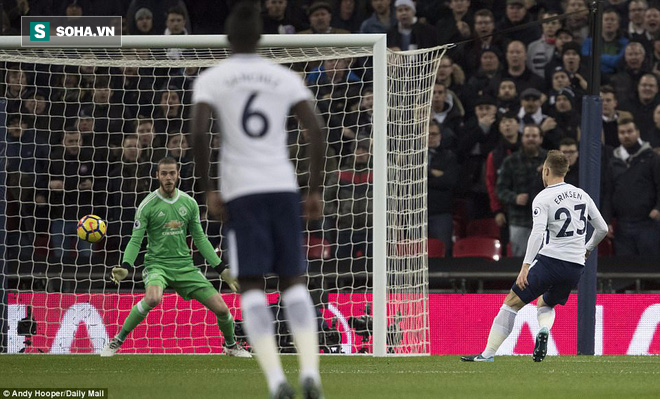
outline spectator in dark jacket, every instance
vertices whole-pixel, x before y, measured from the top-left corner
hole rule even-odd
[[[623,119],[619,121],[618,129],[621,145],[614,150],[613,157],[609,160],[603,205],[603,216],[610,225],[610,231],[614,233],[615,255],[635,255],[656,256],[660,255],[660,158],[651,148],[649,144],[640,139],[640,132],[633,120]],[[612,218],[616,218],[616,229],[612,229]]]
[[[651,72],[642,76],[637,85],[637,89],[628,98],[621,102],[621,109],[628,111],[633,114],[635,123],[639,130],[645,132],[650,131],[653,127],[653,112],[655,108],[660,102],[660,98],[658,84],[658,77]]]
[[[30,123],[26,116],[15,114],[7,117],[7,133],[5,158],[8,220],[7,218],[7,246],[9,258],[15,258],[20,254],[22,258],[31,258],[32,254],[29,249],[33,244],[36,221],[35,216],[47,217],[46,180],[48,160],[48,152],[47,145],[35,135],[35,131],[29,128]]]
[[[540,172],[546,156],[546,151],[541,148],[543,137],[539,126],[531,124],[526,126],[523,132],[521,149],[504,160],[497,181],[497,195],[502,204],[507,207],[510,239],[513,256],[524,256],[532,226],[532,211],[531,207],[534,197],[543,189],[543,185]]]
[[[506,4],[506,14],[503,20],[500,21],[497,26],[497,30],[500,31],[521,26],[533,21],[532,17],[527,11],[524,0],[507,0]],[[541,30],[538,25],[534,25],[521,29],[512,31],[505,34],[508,39],[512,41],[518,40],[523,42],[525,46],[538,39],[541,37]]]
[[[434,47],[439,44],[437,30],[432,26],[419,21],[415,15],[416,11],[415,5],[412,0],[395,0],[397,24],[387,32],[387,43],[388,47],[401,50],[410,50]]]
[[[94,211],[94,171],[95,163],[92,158],[92,150],[82,147],[82,136],[77,130],[69,130],[65,132],[61,148],[57,149],[53,155],[49,171],[50,181],[49,185],[50,193],[49,201],[51,206],[51,241],[57,261],[77,261],[86,263],[91,255],[91,246],[84,241],[76,239],[76,229],[78,219],[85,215],[95,213],[104,218],[103,212]],[[70,249],[77,246],[78,256]]]
[[[456,157],[451,151],[441,149],[440,145],[442,137],[440,124],[431,119],[429,127],[428,145],[429,149],[428,168],[428,232],[429,238],[436,238],[441,240],[445,245],[447,255],[451,256],[452,243],[453,221],[452,217],[453,211],[453,192],[458,183],[459,169]]]
[[[563,139],[562,139],[559,145],[559,150],[568,158],[569,162],[569,169],[564,179],[566,183],[574,185],[575,187],[579,187],[579,161],[578,163],[579,154],[577,142],[575,139],[568,137]]]

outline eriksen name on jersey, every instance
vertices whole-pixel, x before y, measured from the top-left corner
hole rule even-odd
[[[560,204],[564,199],[569,198],[574,198],[578,200],[582,200],[582,196],[579,192],[573,191],[567,191],[560,193],[554,200],[555,204]]]

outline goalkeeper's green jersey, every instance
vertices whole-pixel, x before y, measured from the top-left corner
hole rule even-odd
[[[198,204],[191,196],[177,189],[172,199],[163,197],[159,190],[152,192],[142,201],[137,210],[131,238],[124,252],[122,263],[126,262],[133,266],[139,252],[144,235],[147,234],[147,252],[145,256],[145,267],[154,266],[159,266],[171,269],[191,265],[192,261],[191,251],[186,241],[188,230],[191,234],[196,247],[208,262],[214,267],[219,265],[221,261],[205,234],[201,226]]]

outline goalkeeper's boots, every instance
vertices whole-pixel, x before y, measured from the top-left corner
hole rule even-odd
[[[308,377],[303,380],[301,384],[302,388],[303,396],[304,399],[322,399],[324,398],[322,390],[320,383],[317,383],[312,377]]]
[[[476,355],[466,356],[461,356],[461,361],[466,362],[494,362],[494,357],[485,357],[480,354]]]
[[[277,388],[275,392],[270,394],[269,398],[272,399],[292,399],[295,397],[295,393],[292,387],[286,382],[282,382]]]
[[[238,342],[237,342],[230,346],[224,346],[224,353],[229,356],[243,358],[252,358],[252,354],[239,345]]]
[[[113,337],[105,346],[102,350],[100,355],[102,356],[100,357],[110,357],[114,355],[119,349],[123,341],[122,341],[115,337]]]
[[[536,337],[535,345],[532,357],[535,362],[539,362],[543,361],[547,353],[547,345],[549,334],[547,327],[543,327],[539,332]]]

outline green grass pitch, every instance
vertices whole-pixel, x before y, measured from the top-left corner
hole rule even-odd
[[[609,398],[660,399],[660,357],[605,356],[601,357],[577,356],[548,357],[543,363],[534,363],[529,356],[497,357],[495,363],[461,363],[458,356],[407,357],[403,358],[380,358],[349,356],[322,356],[321,369],[326,398],[507,398],[597,399]],[[68,356],[50,355],[1,355],[0,360],[0,387],[87,388],[109,388],[109,398],[173,398],[182,399],[205,398],[267,398],[265,381],[255,359],[240,359],[209,355],[198,356],[178,355],[118,355],[112,358],[81,355]],[[289,380],[297,387],[297,360],[295,356],[283,356],[283,364]]]

